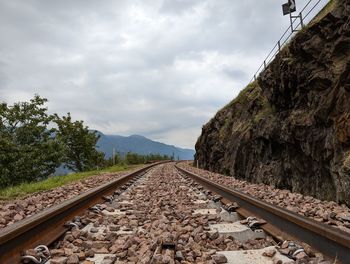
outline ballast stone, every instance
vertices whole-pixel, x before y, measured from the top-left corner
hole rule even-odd
[[[96,264],[107,264],[108,262],[113,263],[115,261],[116,257],[116,255],[114,254],[95,254],[93,258],[89,258],[86,260],[91,261]]]
[[[237,222],[232,223],[216,224],[209,225],[210,231],[208,231],[213,233],[217,232],[224,235],[231,236],[237,240],[243,243],[249,240],[252,240],[260,238],[265,238],[266,236],[263,230],[258,229],[258,230],[253,231],[248,227],[238,222]]]
[[[220,213],[220,217],[223,221],[228,222],[236,222],[242,219],[241,218],[238,214],[239,213],[233,212],[228,212],[224,210],[223,209]]]
[[[198,209],[194,210],[193,216],[194,215],[215,215],[217,214],[216,209]]]
[[[227,263],[230,264],[249,264],[253,263],[266,264],[272,264],[277,263],[286,264],[295,263],[294,261],[286,256],[283,255],[277,251],[276,250],[276,254],[272,257],[264,256],[264,252],[269,252],[276,249],[275,248],[274,246],[270,246],[272,247],[268,247],[261,249],[254,250],[234,251],[218,251],[217,254],[219,254],[224,255],[227,259]]]

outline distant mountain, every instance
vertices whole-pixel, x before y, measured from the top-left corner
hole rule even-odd
[[[166,144],[151,140],[143,136],[137,135],[126,136],[112,135],[106,135],[98,131],[97,132],[100,136],[98,143],[97,141],[98,150],[104,152],[106,158],[110,158],[112,156],[113,148],[115,148],[116,153],[123,155],[128,152],[131,152],[144,155],[149,154],[158,154],[171,156],[174,155],[175,159],[179,158],[181,160],[193,160],[195,151],[191,149],[185,149]]]
[[[191,149],[186,149],[180,148],[151,140],[143,136],[137,135],[132,135],[127,137],[123,136],[113,135],[106,135],[98,131],[95,132],[101,136],[97,143],[98,150],[105,153],[105,159],[112,157],[113,148],[115,148],[116,154],[124,155],[129,152],[131,152],[144,155],[149,154],[155,154],[168,155],[170,158],[173,154],[176,161],[179,158],[181,160],[193,160],[194,158],[195,151]],[[55,171],[54,175],[64,175],[73,171],[67,169],[62,165]]]

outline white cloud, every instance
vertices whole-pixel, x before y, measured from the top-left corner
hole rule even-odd
[[[65,0],[59,1],[29,0],[0,0],[0,33],[2,37],[0,44],[0,99],[9,102],[28,100],[36,93],[49,99],[49,109],[60,114],[71,112],[73,118],[83,119],[89,127],[111,134],[142,134],[153,139],[180,146],[193,148],[202,126],[216,111],[227,103],[244,88],[263,59],[288,24],[288,18],[281,15],[281,3],[274,0],[259,1],[203,0],[162,0],[146,1],[142,0],[122,1]],[[299,0],[299,6],[305,5],[306,0]]]

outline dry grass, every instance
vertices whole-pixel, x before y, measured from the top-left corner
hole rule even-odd
[[[311,26],[317,23],[322,19],[329,13],[336,8],[336,7],[339,2],[338,0],[330,0],[324,8],[309,22],[307,26]]]

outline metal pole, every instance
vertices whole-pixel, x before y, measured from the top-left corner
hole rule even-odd
[[[304,26],[303,19],[301,11],[299,14],[301,26],[302,29]]]
[[[114,167],[115,164],[115,148],[113,146],[112,160],[113,160],[112,163]]]
[[[279,53],[281,51],[281,47],[280,40],[278,42],[278,47]]]
[[[290,19],[291,28],[292,34],[294,32],[293,25],[292,16],[291,12],[289,13]]]
[[[266,61],[264,59],[264,67],[266,70]]]

